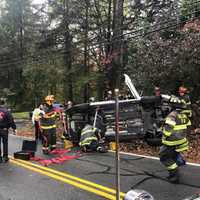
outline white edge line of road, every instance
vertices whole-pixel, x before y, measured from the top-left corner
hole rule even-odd
[[[120,154],[128,155],[133,156],[141,157],[155,160],[159,160],[159,158],[158,157],[150,156],[143,155],[139,154],[130,153],[126,152],[121,152],[120,150]],[[196,166],[200,167],[200,164],[196,163],[187,162],[187,165]],[[115,153],[115,151],[109,150],[109,152],[111,152]]]
[[[141,157],[155,160],[159,160],[159,158],[158,157],[150,156],[143,155],[139,154],[130,153],[126,152],[121,152],[120,150],[120,154],[128,155],[133,156]],[[28,140],[33,139],[35,138],[29,137],[19,136],[11,134],[9,134],[10,136],[23,138],[26,139],[30,139]],[[187,165],[196,166],[200,167],[200,164],[196,163],[193,163],[187,162]],[[115,153],[115,151],[109,150],[109,152]],[[57,144],[61,144],[61,142],[57,142]]]

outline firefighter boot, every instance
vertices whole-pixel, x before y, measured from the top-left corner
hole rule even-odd
[[[48,155],[49,153],[49,151],[47,150],[43,150],[43,154]]]
[[[7,156],[3,157],[4,164],[5,162],[6,164],[9,160],[8,156]]]
[[[82,146],[81,149],[82,152],[86,153],[87,151],[87,147],[86,146]]]
[[[56,149],[56,145],[52,145],[49,147],[50,151],[52,151]]]
[[[42,151],[44,152],[42,153],[46,155],[49,154],[49,149],[47,147],[43,147]]]
[[[169,176],[167,177],[170,182],[173,183],[178,184],[179,182],[179,176],[178,169],[174,170],[169,171]]]

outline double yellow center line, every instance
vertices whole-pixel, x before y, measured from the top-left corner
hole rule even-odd
[[[16,159],[10,157],[10,162],[12,163],[28,169],[30,170],[41,174],[52,178],[59,181],[63,182],[82,189],[95,194],[103,197],[106,199],[112,200],[116,200],[116,190],[103,186],[87,180],[74,176],[70,175],[70,174],[59,171],[46,167],[27,161]],[[122,200],[125,195],[125,194],[121,192],[120,195],[120,199]]]

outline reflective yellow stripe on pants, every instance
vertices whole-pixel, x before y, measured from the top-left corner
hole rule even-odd
[[[50,126],[41,126],[41,128],[46,130],[47,129],[56,128],[56,125],[52,125]]]
[[[173,170],[177,168],[178,167],[176,163],[173,164],[167,167],[168,170]]]

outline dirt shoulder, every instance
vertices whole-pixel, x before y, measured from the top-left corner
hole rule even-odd
[[[150,146],[144,142],[142,141],[137,141],[139,142],[131,143],[126,143],[120,144],[120,147],[121,151],[138,154],[150,156],[154,156],[158,157],[159,149],[161,147],[156,147]],[[189,140],[189,150],[184,153],[183,154],[185,159],[189,162],[198,163],[200,164],[200,135],[195,135],[193,136],[188,138]]]

